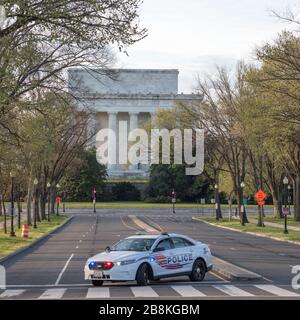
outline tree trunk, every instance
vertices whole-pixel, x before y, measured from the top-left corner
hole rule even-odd
[[[1,197],[0,206],[2,206],[2,209],[4,217],[4,221],[3,225],[4,233],[7,233],[7,221],[6,217],[7,219],[5,204],[4,200],[4,196],[2,194]]]
[[[55,198],[56,196],[55,187],[51,186],[50,190],[51,208],[51,214],[55,214]]]
[[[20,185],[18,185],[17,190],[17,195],[16,199],[17,203],[18,217],[18,227],[20,230],[21,226],[21,218],[22,210],[20,198],[20,194],[21,190]]]
[[[42,191],[42,193],[40,197],[40,201],[41,215],[42,220],[46,220],[46,204],[47,194]]]
[[[277,198],[275,194],[272,194],[273,202],[273,213],[274,217],[279,218],[283,218],[282,207],[282,202],[280,198]]]
[[[36,206],[37,220],[39,222],[41,222],[40,207],[39,203],[40,205],[39,198],[40,200],[39,192],[37,192]]]
[[[30,227],[32,224],[32,217],[31,213],[32,209],[32,193],[31,182],[30,180],[28,184],[27,201],[27,223]]]
[[[294,181],[294,220],[296,221],[300,221],[300,179],[297,175]]]

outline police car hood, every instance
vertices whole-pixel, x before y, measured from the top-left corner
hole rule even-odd
[[[94,256],[89,259],[91,261],[100,261],[100,262],[104,261],[108,261],[115,262],[127,260],[140,258],[143,256],[148,256],[149,253],[145,251],[146,252],[128,251],[112,251],[110,252],[103,252],[98,254]]]

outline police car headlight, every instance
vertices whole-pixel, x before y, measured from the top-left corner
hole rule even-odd
[[[130,260],[128,260],[120,261],[116,263],[118,266],[123,266],[135,263],[137,261],[134,259]]]

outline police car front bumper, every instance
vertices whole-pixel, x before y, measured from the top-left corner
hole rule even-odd
[[[108,270],[91,270],[86,266],[84,270],[85,276],[85,280],[93,280],[114,281],[134,281],[136,276],[136,268],[131,265],[130,267],[128,266],[114,266],[112,269]]]

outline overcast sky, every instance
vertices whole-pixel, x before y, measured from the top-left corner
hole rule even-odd
[[[174,68],[180,70],[179,91],[187,93],[191,92],[195,84],[196,76],[214,72],[216,65],[225,65],[232,68],[241,57],[247,61],[253,60],[255,47],[273,39],[279,31],[291,26],[280,21],[271,14],[271,10],[283,12],[288,8],[293,8],[297,5],[300,10],[300,1],[292,0],[144,0],[141,10],[140,19],[140,24],[148,29],[148,37],[128,49],[129,57],[118,53],[118,66],[125,68]]]

